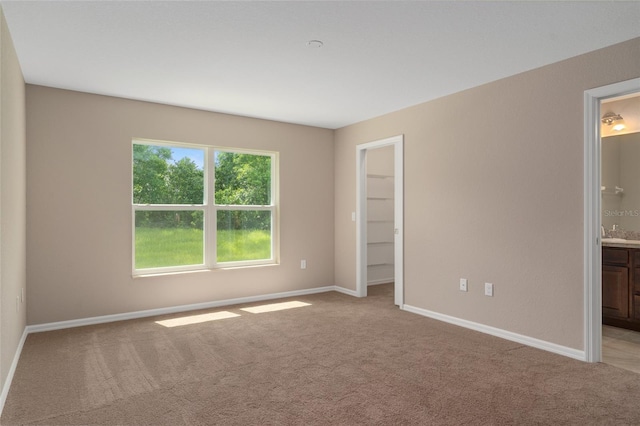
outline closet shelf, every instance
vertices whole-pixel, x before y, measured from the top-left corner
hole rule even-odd
[[[394,281],[395,238],[393,234],[394,230],[394,186],[396,181],[392,175],[385,174],[386,169],[370,169],[367,178],[366,196],[367,224],[367,280],[368,284]]]

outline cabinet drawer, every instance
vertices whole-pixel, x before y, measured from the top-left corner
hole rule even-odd
[[[624,249],[607,248],[603,248],[602,253],[602,259],[603,263],[615,264],[619,264],[626,265],[628,262],[628,250]]]
[[[636,267],[640,267],[640,250],[632,250],[633,256],[633,262]]]

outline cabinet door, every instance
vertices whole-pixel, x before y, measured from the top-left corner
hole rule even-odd
[[[603,265],[602,288],[602,310],[604,316],[626,319],[629,319],[629,270],[627,267]]]

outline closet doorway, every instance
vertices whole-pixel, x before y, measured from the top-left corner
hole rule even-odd
[[[403,135],[393,137],[356,146],[357,170],[356,234],[357,246],[356,261],[357,297],[367,297],[367,286],[392,282],[394,283],[394,303],[402,308],[404,301],[403,278]]]

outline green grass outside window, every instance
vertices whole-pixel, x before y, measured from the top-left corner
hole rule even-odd
[[[135,233],[135,265],[136,269],[190,265],[198,265],[203,263],[203,233],[202,229],[184,228],[167,228],[137,227]],[[271,236],[269,230],[218,230],[217,235],[217,262],[223,262],[266,259],[271,258]]]

